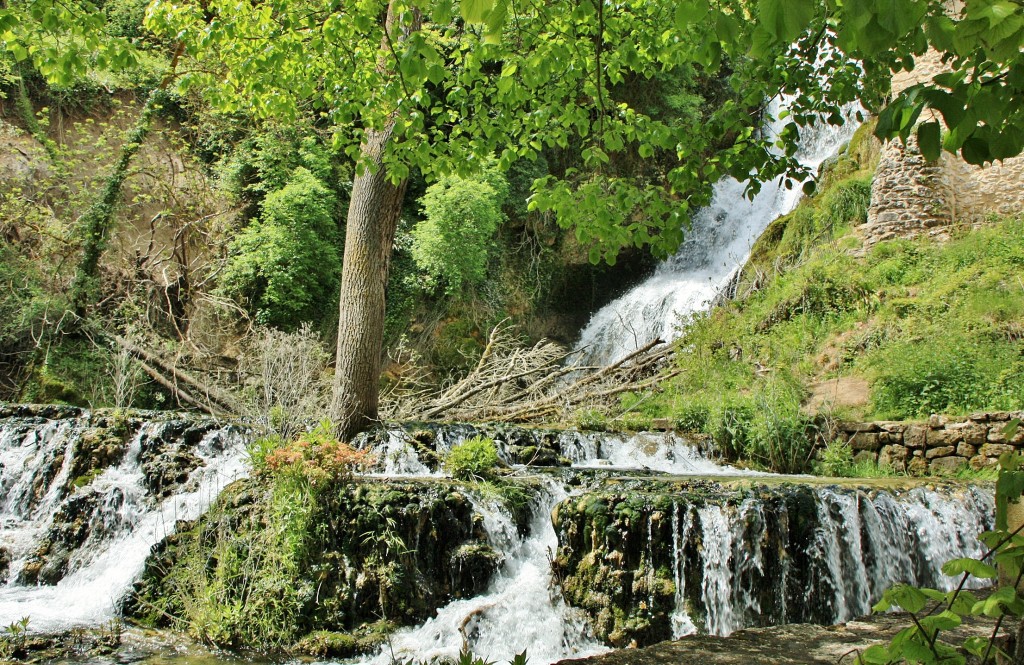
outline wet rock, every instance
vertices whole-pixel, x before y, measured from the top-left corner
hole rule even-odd
[[[486,590],[492,576],[498,569],[504,560],[503,555],[497,552],[488,544],[476,542],[464,544],[452,554],[450,566],[452,581],[451,585],[456,597],[471,597],[479,594]]]
[[[96,511],[100,497],[96,492],[82,491],[69,498],[53,517],[53,521],[42,543],[22,570],[18,580],[20,584],[38,584],[55,585],[67,574],[70,560],[85,542],[93,531],[102,529],[104,525],[94,524],[91,518]]]
[[[595,636],[614,647],[650,644],[672,636],[674,621],[682,610],[699,629],[720,635],[743,627],[805,622],[828,623],[871,609],[868,600],[881,593],[877,579],[888,579],[901,565],[923,585],[937,583],[938,569],[924,562],[912,543],[892,542],[888,531],[872,528],[900,509],[895,496],[880,490],[799,485],[743,485],[735,490],[715,483],[616,479],[603,488],[561,502],[552,515],[559,544],[552,566],[568,603],[585,610]],[[981,532],[989,525],[991,507],[971,503]],[[896,551],[894,545],[909,552],[901,564],[880,553]],[[928,468],[924,456],[913,459]]]
[[[8,576],[11,560],[10,552],[5,548],[0,546],[0,585],[6,584]]]

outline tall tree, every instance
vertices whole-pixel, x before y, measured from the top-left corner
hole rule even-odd
[[[154,0],[147,25],[184,41],[195,65],[182,84],[203,90],[218,109],[286,121],[301,113],[313,113],[334,127],[336,144],[357,163],[343,268],[336,386],[343,434],[353,433],[375,417],[386,276],[398,209],[411,168],[430,178],[449,173],[467,175],[495,154],[501,167],[551,148],[577,147],[587,170],[539,179],[531,206],[550,210],[590,248],[592,260],[612,260],[624,246],[646,246],[663,255],[678,246],[690,212],[707,202],[712,183],[725,174],[762,181],[786,173],[802,178],[793,157],[801,129],[822,115],[841,123],[840,105],[857,98],[878,109],[891,71],[909,67],[929,43],[950,54],[961,84],[944,79],[896,101],[882,116],[882,133],[907,136],[924,102],[942,110],[952,131],[944,146],[980,161],[1020,151],[1021,110],[1006,101],[1021,100],[1019,42],[1022,6],[1008,0],[971,0],[964,18],[949,18],[940,0],[720,0],[651,0],[544,2],[453,0],[374,0],[317,2],[211,0],[200,4]],[[697,127],[671,127],[617,100],[613,90],[622,81],[684,66],[711,78],[732,71],[733,95]],[[679,161],[655,179],[624,176],[606,167],[614,153],[628,149],[643,157],[668,150]],[[760,134],[753,112],[777,94],[793,95],[791,122],[779,137]],[[993,91],[998,91],[998,118],[978,107]],[[1001,28],[998,44],[977,31],[983,26]],[[953,103],[945,103],[941,87],[950,89]]]

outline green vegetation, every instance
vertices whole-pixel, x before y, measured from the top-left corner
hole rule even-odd
[[[220,282],[224,293],[243,302],[259,324],[269,325],[284,329],[294,329],[303,322],[314,321],[331,314],[332,308],[325,308],[323,303],[332,301],[341,267],[336,219],[337,201],[332,191],[308,169],[297,166],[281,188],[270,193],[262,201],[260,217],[248,225],[229,247],[230,255]]]
[[[483,173],[480,180],[449,176],[428,187],[421,201],[425,218],[412,231],[411,257],[435,284],[443,281],[445,291],[450,294],[459,293],[464,287],[477,286],[485,279],[489,253],[493,244],[493,237],[504,217],[501,207],[507,198],[508,186],[504,176],[493,165]]]
[[[496,445],[492,439],[484,437],[472,437],[454,446],[448,453],[444,460],[444,467],[453,478],[464,480],[483,480],[493,477],[497,469],[499,462]]]

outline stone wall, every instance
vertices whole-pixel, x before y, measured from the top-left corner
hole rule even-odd
[[[1008,436],[1006,430],[1014,419],[1024,420],[1024,412],[999,412],[995,413],[978,413],[962,418],[932,416],[927,422],[838,422],[832,438],[848,441],[855,453],[855,461],[867,460],[890,466],[897,471],[918,475],[952,473],[965,466],[977,469],[995,466],[1000,455],[1006,452],[1024,451],[1024,423]]]
[[[937,162],[929,163],[920,154],[915,139],[911,137],[906,146],[895,140],[885,146],[873,182],[867,223],[862,228],[866,245],[896,237],[910,237],[922,235],[945,238],[952,226],[961,225],[973,226],[983,222],[990,215],[1010,215],[1024,212],[1024,155],[981,167],[969,165],[957,156],[945,152]],[[945,69],[936,52],[930,52],[916,59],[914,71],[898,73],[892,80],[892,91],[896,93],[914,84],[930,80]],[[927,110],[920,121],[942,118]]]

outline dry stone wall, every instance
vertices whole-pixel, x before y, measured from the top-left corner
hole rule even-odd
[[[854,451],[856,461],[866,460],[890,467],[897,471],[917,475],[953,473],[966,466],[976,469],[996,466],[1000,455],[1007,452],[1024,451],[1024,425],[1014,428],[1010,421],[1024,420],[1024,411],[975,413],[961,419],[935,415],[925,422],[842,422],[837,424],[832,438],[848,442]]]

